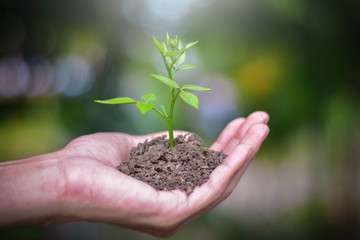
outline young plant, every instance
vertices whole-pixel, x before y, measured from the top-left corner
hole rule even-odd
[[[154,36],[153,39],[155,44],[161,54],[168,76],[158,75],[152,74],[152,77],[169,86],[170,90],[170,107],[167,112],[162,104],[161,106],[161,110],[157,108],[153,102],[157,99],[155,93],[150,93],[141,97],[143,101],[137,101],[128,97],[123,97],[106,100],[94,100],[98,103],[109,104],[135,104],[141,112],[143,114],[151,110],[153,110],[166,120],[169,134],[169,141],[170,147],[174,147],[173,126],[173,115],[175,102],[179,96],[186,103],[196,108],[199,108],[199,98],[195,95],[187,90],[202,91],[209,91],[210,89],[195,85],[186,85],[180,86],[175,80],[176,73],[180,70],[185,70],[195,68],[192,65],[184,64],[186,57],[186,52],[199,41],[192,42],[184,46],[181,40],[179,40],[177,36],[174,38],[170,38],[168,32],[166,35],[166,42],[160,43]]]

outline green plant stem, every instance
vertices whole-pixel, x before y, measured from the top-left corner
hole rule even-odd
[[[174,93],[174,89],[171,89],[171,102],[169,114],[167,120],[169,136],[169,141],[170,147],[174,147],[175,146],[174,142],[173,133],[173,113],[175,102],[180,92],[179,90],[175,95]]]
[[[171,86],[171,103],[169,113],[167,118],[166,119],[168,128],[169,138],[169,143],[170,147],[174,147],[175,146],[174,142],[173,131],[173,112],[175,100],[174,95],[174,90]],[[162,57],[165,64],[168,75],[169,78],[173,80],[174,80],[172,74],[172,70],[169,66],[166,61],[166,59],[163,55]]]
[[[171,101],[169,113],[168,118],[167,125],[168,123],[169,140],[169,144],[172,149],[175,145],[174,143],[173,130],[173,112],[175,100],[174,97],[174,90],[175,89],[171,88]]]
[[[167,121],[169,136],[169,143],[170,147],[174,148],[173,147],[175,146],[174,142],[173,131],[172,118],[169,118]]]
[[[163,56],[162,55],[163,60],[165,64],[165,65],[169,78],[173,80],[171,70],[171,68],[169,68],[168,63],[167,65],[166,58]]]
[[[174,94],[174,90],[175,89],[171,88],[171,102],[170,109],[167,122],[168,126],[169,138],[170,147],[174,147],[175,146],[174,142],[173,133],[173,112],[175,101]]]
[[[175,102],[180,92],[179,90],[176,94],[174,93],[175,89],[171,87],[171,101],[169,113],[167,117],[165,115],[165,118],[167,122],[169,137],[169,143],[170,147],[174,147],[175,146],[173,134],[173,115]],[[172,69],[174,65],[174,64],[177,60],[184,52],[182,52],[174,61],[173,57],[171,57],[172,61],[172,65],[171,63],[170,67],[166,61],[166,59],[163,55],[162,57],[165,64],[168,75],[168,76],[171,80],[175,81],[174,77],[175,79],[176,69],[172,75]],[[154,110],[162,116],[164,117],[164,114],[162,114],[158,111],[155,108]]]

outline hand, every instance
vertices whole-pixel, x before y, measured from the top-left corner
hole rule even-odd
[[[75,221],[92,221],[109,223],[161,237],[167,237],[172,235],[182,227],[210,210],[229,196],[238,182],[268,133],[269,129],[266,125],[268,118],[267,114],[263,112],[255,112],[246,119],[242,118],[236,119],[228,124],[211,148],[215,150],[222,150],[228,156],[221,165],[214,170],[207,182],[196,188],[188,197],[184,191],[177,190],[167,191],[157,191],[149,185],[126,175],[116,169],[119,163],[127,160],[132,147],[143,141],[165,134],[165,132],[143,136],[134,136],[118,133],[98,133],[80,137],[69,143],[65,148],[53,153],[45,154],[28,159],[0,164],[0,188],[3,194],[0,198],[0,214],[9,217],[0,219],[0,226],[53,224],[57,223]],[[174,136],[185,133],[177,131]]]
[[[235,187],[269,131],[267,126],[268,116],[262,112],[255,112],[246,119],[242,118],[233,120],[224,130],[211,148],[218,151],[222,150],[228,156],[221,165],[214,170],[207,182],[197,188],[188,196],[181,190],[165,191],[157,191],[149,185],[124,174],[115,168],[119,163],[127,160],[132,147],[143,141],[166,134],[165,132],[144,136],[134,136],[117,133],[98,133],[77,138],[62,150],[67,157],[63,162],[62,166],[67,184],[64,201],[71,204],[67,211],[77,214],[74,218],[88,221],[105,222],[162,237],[171,236],[183,226],[207,212],[228,197]],[[184,132],[175,132],[176,136]]]

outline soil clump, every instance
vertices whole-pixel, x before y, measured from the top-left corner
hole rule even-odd
[[[139,143],[137,147],[132,148],[129,161],[121,163],[117,168],[122,172],[137,179],[147,183],[156,189],[167,191],[175,189],[180,189],[185,191],[188,195],[193,191],[196,186],[200,186],[207,181],[212,171],[225,159],[226,155],[222,153],[202,147],[202,140],[197,134],[188,134],[179,136],[174,139],[175,145],[174,149],[169,147],[169,143],[165,135],[143,143]]]

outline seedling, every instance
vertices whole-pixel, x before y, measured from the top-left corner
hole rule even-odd
[[[181,40],[179,40],[177,36],[174,38],[170,38],[168,32],[166,35],[166,42],[160,43],[154,36],[153,39],[155,44],[161,54],[168,76],[158,75],[152,74],[151,76],[156,79],[169,86],[170,88],[170,107],[167,113],[164,106],[161,104],[161,110],[157,108],[153,102],[157,99],[156,93],[150,93],[141,97],[144,101],[138,101],[128,97],[123,97],[104,100],[94,100],[98,103],[109,104],[135,104],[141,112],[143,114],[151,110],[153,110],[166,120],[169,134],[169,141],[170,147],[174,147],[173,126],[173,115],[175,102],[179,96],[186,103],[196,108],[199,108],[199,98],[195,95],[187,90],[202,91],[208,91],[211,89],[195,85],[186,85],[180,86],[175,80],[176,73],[180,70],[185,70],[193,68],[195,67],[184,63],[186,59],[186,52],[199,41],[192,42],[184,46]]]

